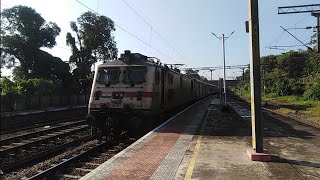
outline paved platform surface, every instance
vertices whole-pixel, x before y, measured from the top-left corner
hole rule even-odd
[[[244,112],[239,116],[235,111],[227,112],[221,112],[218,100],[211,96],[204,99],[175,117],[171,119],[164,125],[152,131],[81,179],[320,179],[320,130],[297,122],[293,122],[281,121],[267,115],[264,116],[265,147],[273,155],[272,162],[261,162],[251,161],[246,154],[246,150],[251,147],[251,125],[248,119],[249,113],[242,108],[247,105],[237,102],[230,102],[230,105],[238,107],[238,112]]]

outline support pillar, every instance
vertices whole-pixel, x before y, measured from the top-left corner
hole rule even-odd
[[[311,16],[315,16],[316,18],[317,23],[315,24],[317,24],[316,27],[316,50],[319,54],[320,52],[320,12],[315,12],[311,14],[313,15]]]
[[[251,102],[252,136],[252,149],[248,149],[247,152],[251,160],[266,161],[271,161],[271,155],[265,151],[264,152],[263,145],[263,124],[262,120],[261,97],[261,84],[260,61],[260,56],[259,33],[259,28],[258,5],[258,0],[249,0],[249,22],[250,44],[250,73],[251,95]]]
[[[319,15],[320,17],[320,13],[318,13],[317,16],[317,33],[316,31],[317,35],[317,52],[320,53],[320,20]]]

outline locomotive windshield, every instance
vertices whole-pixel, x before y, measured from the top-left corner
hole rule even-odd
[[[98,72],[97,81],[98,83],[105,84],[115,84],[119,82],[120,70],[120,68],[115,68],[105,67],[101,67],[103,68],[99,68]]]
[[[129,84],[141,84],[145,82],[145,77],[146,69],[144,68],[138,67],[140,68],[127,68],[124,72],[124,83]]]

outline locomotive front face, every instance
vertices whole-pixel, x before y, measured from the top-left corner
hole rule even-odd
[[[147,66],[142,66],[137,65],[133,66],[105,66],[99,67],[96,75],[95,80],[91,94],[89,105],[90,111],[113,112],[117,111],[123,113],[131,111],[139,111],[147,110],[151,108],[152,96],[152,87],[149,82],[148,75],[148,70]]]

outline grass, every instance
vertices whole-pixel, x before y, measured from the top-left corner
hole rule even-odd
[[[282,114],[285,114],[294,113],[294,110],[293,110],[286,108],[280,108],[275,111],[278,112]]]
[[[303,107],[298,112],[299,114],[310,115],[310,120],[316,121],[320,121],[320,101],[315,101],[305,100],[301,97],[297,96],[278,96],[274,94],[269,94],[265,96],[262,96],[262,100],[266,102],[269,102],[274,104],[285,105],[289,105],[289,107],[281,107],[275,110],[277,112],[283,114],[295,113],[296,111],[295,106],[299,107]],[[250,94],[248,93],[244,93],[246,94],[242,94],[242,98],[243,98],[248,101],[250,101]]]
[[[294,105],[301,106],[305,107],[298,111],[299,112],[306,115],[310,115],[314,117],[310,118],[313,120],[320,121],[320,101],[316,101],[304,100],[303,98],[296,96],[283,96],[281,97],[271,97],[273,98],[267,97],[265,97],[261,98],[265,101],[266,101],[282,105]],[[281,108],[276,111],[279,111],[281,113],[285,113],[285,114],[289,113],[293,111],[294,112],[295,110],[291,108]]]

